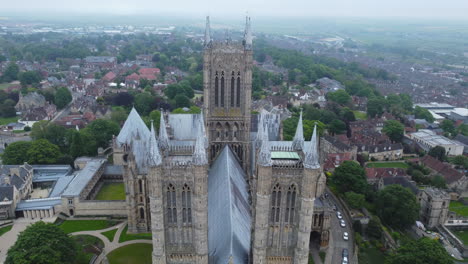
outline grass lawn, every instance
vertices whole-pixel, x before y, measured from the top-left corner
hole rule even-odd
[[[152,264],[152,244],[133,244],[122,247],[118,248],[110,252],[107,256],[110,264]]]
[[[463,216],[468,216],[468,206],[467,206],[460,202],[456,201],[451,201],[449,206],[449,210],[454,212],[458,215]]]
[[[131,234],[127,234],[127,232],[128,226],[126,226],[122,232],[120,237],[119,239],[119,243],[120,243],[131,240],[136,240],[140,239],[151,240],[152,238],[152,237],[151,233],[147,233]]]
[[[87,235],[80,235],[78,236],[73,236],[78,248],[76,249],[78,250],[76,258],[74,262],[74,264],[88,264],[93,257],[95,255],[99,255],[104,247],[104,243],[98,238],[93,236]]]
[[[356,119],[365,120],[367,119],[367,114],[366,112],[358,111],[353,111],[354,114]]]
[[[459,231],[451,230],[451,232],[455,235],[466,245],[468,245],[468,231]]]
[[[373,248],[368,248],[362,249],[360,250],[359,259],[359,263],[362,264],[369,264],[384,263],[385,257],[385,255],[377,249],[372,247]]]
[[[0,125],[6,125],[10,123],[17,122],[19,118],[20,117],[16,117],[17,116],[13,117],[5,118],[0,118]]]
[[[0,236],[1,236],[6,233],[12,229],[13,225],[11,225],[4,227],[0,228]]]
[[[124,183],[104,183],[102,187],[96,196],[95,200],[126,200]]]
[[[58,225],[67,234],[80,231],[88,231],[104,229],[113,226],[117,224],[117,222],[116,221],[104,220],[67,220]]]
[[[403,162],[369,162],[371,163],[367,163],[366,167],[371,168],[401,168],[406,169],[409,167],[408,164],[407,164]]]
[[[100,233],[105,236],[110,240],[108,241],[112,242],[114,239],[114,237],[117,231],[117,229],[115,229],[108,231]]]

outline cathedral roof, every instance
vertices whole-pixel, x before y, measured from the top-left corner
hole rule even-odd
[[[125,143],[130,144],[132,140],[137,139],[143,139],[148,140],[150,137],[150,132],[148,128],[134,107],[132,109],[119,134],[116,141],[120,144],[124,144]]]
[[[245,177],[245,173],[239,164],[236,158],[228,146],[226,146],[214,162],[209,172],[208,185],[208,220],[209,254],[214,263],[248,263],[248,259],[250,251],[251,233],[251,214],[248,199],[248,186]]]
[[[197,131],[201,116],[200,114],[169,114],[168,117],[168,122],[171,128],[174,140],[191,140],[195,141],[197,136]]]

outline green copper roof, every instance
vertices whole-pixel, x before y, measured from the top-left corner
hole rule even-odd
[[[300,157],[297,153],[298,152],[287,152],[277,151],[275,152],[271,152],[271,158],[274,159],[293,159],[297,160],[301,158]]]

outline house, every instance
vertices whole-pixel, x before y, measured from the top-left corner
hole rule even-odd
[[[464,151],[463,149],[464,154],[468,154],[468,136],[465,136],[461,134],[458,134],[454,139],[454,141],[458,142],[464,146]]]
[[[0,165],[0,220],[7,219],[15,217],[15,210],[17,203],[22,199],[28,199],[32,189],[33,168],[29,164],[25,163],[22,165]]]
[[[394,143],[396,144],[388,143],[372,145],[358,145],[358,153],[364,153],[368,154],[370,160],[382,161],[397,160],[402,158],[403,152],[403,147],[401,143]]]
[[[444,177],[445,180],[448,187],[460,193],[464,193],[466,190],[468,185],[468,181],[467,177],[460,172],[453,168],[447,163],[442,162],[436,159],[429,155],[426,155],[425,157],[415,160],[419,163],[424,165],[432,170],[435,174],[439,174]]]
[[[422,129],[417,132],[409,134],[408,138],[412,140],[420,146],[423,150],[428,151],[432,148],[437,146],[441,146],[446,150],[446,154],[450,156],[463,155],[464,145],[456,141],[452,140],[440,135],[438,135],[433,131],[425,129]]]
[[[111,71],[109,72],[102,77],[102,81],[106,82],[110,82],[114,81],[117,76],[114,72]]]
[[[56,113],[57,113],[57,109],[55,105],[48,102],[47,102],[45,106],[41,107],[35,107],[37,108],[30,109],[25,112],[23,112],[23,114],[19,122],[24,123],[27,127],[32,127],[34,123],[44,120],[52,120]]]
[[[20,131],[24,130],[24,129],[27,125],[23,123],[19,122],[13,122],[15,123],[10,123],[6,126],[8,130],[16,131]]]
[[[384,178],[399,177],[408,177],[405,170],[401,168],[368,168],[364,169],[366,170],[367,181],[369,184],[374,185],[378,184],[380,180]]]
[[[386,177],[380,178],[378,185],[378,189],[380,190],[384,188],[389,185],[396,184],[397,184],[409,189],[413,194],[417,195],[420,191],[415,182],[409,179],[409,177],[405,176],[397,176],[393,177]]]
[[[117,59],[116,57],[104,56],[89,56],[84,59],[84,67],[90,69],[108,69],[110,70],[115,68],[117,64]]]
[[[127,88],[131,88],[135,89],[138,88],[138,87],[140,83],[140,76],[138,74],[134,73],[125,78],[125,85]]]
[[[15,107],[16,111],[21,112],[22,112],[35,108],[42,107],[46,105],[46,101],[44,96],[36,92],[31,92],[24,96],[23,97],[22,93],[19,93],[19,98],[18,102]]]
[[[140,76],[140,79],[144,79],[152,81],[155,81],[160,73],[160,69],[158,68],[143,68],[138,71],[138,72]]]
[[[323,167],[324,171],[330,172],[334,171],[336,167],[340,166],[344,161],[349,161],[354,160],[353,157],[353,153],[348,152],[346,153],[334,153],[328,154]]]

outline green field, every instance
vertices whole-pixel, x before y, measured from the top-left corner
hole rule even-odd
[[[110,240],[108,241],[112,242],[114,239],[114,237],[118,229],[112,229],[112,230],[100,233],[105,236]]]
[[[4,118],[0,118],[0,125],[6,125],[10,123],[17,122],[19,118],[15,116],[15,117]]]
[[[152,234],[150,233],[129,234],[127,234],[127,232],[128,226],[126,226],[122,232],[120,237],[119,239],[119,243],[125,242],[125,241],[142,239],[147,240],[151,240],[152,238]]]
[[[460,202],[456,201],[451,201],[449,206],[449,210],[454,212],[458,215],[463,216],[468,216],[468,206],[467,206]]]
[[[126,199],[125,192],[125,188],[123,183],[104,183],[102,187],[96,196],[95,200],[124,200]]]
[[[107,228],[116,225],[117,223],[116,221],[102,220],[67,220],[58,225],[67,234],[80,231],[88,231],[99,230]]]
[[[468,231],[455,231],[451,230],[451,232],[459,238],[464,244],[464,245],[468,245]]]
[[[110,264],[152,264],[152,244],[133,244],[122,247],[118,248],[109,253],[107,256]]]
[[[407,164],[403,162],[369,162],[371,163],[367,163],[366,167],[371,168],[401,168],[406,169],[409,167],[408,164]]]
[[[367,118],[367,113],[365,112],[354,110],[356,111],[353,111],[355,118],[359,120],[366,120]]]
[[[13,225],[8,225],[10,226],[2,227],[0,229],[0,236],[1,236],[12,229]]]

